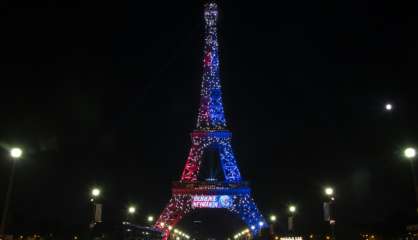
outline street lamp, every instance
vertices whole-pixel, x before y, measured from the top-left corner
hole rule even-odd
[[[1,221],[0,230],[0,237],[4,237],[6,220],[10,203],[10,201],[13,185],[14,176],[15,174],[16,162],[21,158],[23,154],[23,150],[19,148],[15,147],[10,149],[9,154],[13,161],[12,162],[11,174],[10,174],[8,187],[7,190],[4,208]]]
[[[334,193],[334,189],[331,187],[327,187],[323,189],[325,194],[328,198],[329,199],[325,200],[323,208],[324,214],[324,221],[328,222],[330,224],[331,232],[332,239],[334,240],[336,239],[335,234],[335,223],[336,223],[333,209],[334,209],[335,200]]]
[[[147,218],[148,223],[150,223],[150,224],[154,221],[154,217],[151,215],[150,214]]]
[[[330,187],[326,187],[324,191],[327,196],[332,197],[334,193],[334,189]]]
[[[133,206],[130,206],[128,209],[128,213],[131,215],[135,214],[136,210],[137,209]]]
[[[411,147],[409,147],[405,149],[404,152],[404,156],[409,159],[412,159],[416,157],[416,149]]]
[[[294,216],[297,210],[296,206],[292,205],[290,205],[288,209],[289,213],[288,220],[288,231],[291,232],[293,231],[294,220]]]
[[[408,159],[411,165],[411,170],[413,179],[414,189],[417,207],[416,211],[417,211],[418,214],[418,196],[417,185],[417,181],[416,176],[414,163],[417,153],[415,148],[411,147],[407,147],[404,151],[404,157]]]
[[[273,237],[274,234],[274,225],[277,220],[277,219],[276,215],[270,215],[270,223],[271,221],[270,228],[270,232]]]
[[[296,206],[292,205],[290,205],[289,207],[289,211],[292,215],[293,214],[295,213],[297,209]]]
[[[97,187],[93,187],[95,188],[92,188],[90,193],[91,197],[90,200],[93,204],[93,219],[91,224],[90,225],[91,229],[97,222],[101,222],[102,220],[102,205],[99,200],[98,202],[97,199],[100,197],[101,193],[101,189]]]
[[[127,212],[127,220],[128,222],[133,221],[134,217],[135,214],[137,209],[136,208],[135,206],[131,205],[129,207],[128,205]]]
[[[91,191],[91,196],[94,198],[96,198],[100,196],[101,192],[102,191],[98,188],[93,188]]]
[[[10,151],[10,156],[15,160],[20,159],[23,154],[23,153],[22,149],[18,148],[12,148]]]

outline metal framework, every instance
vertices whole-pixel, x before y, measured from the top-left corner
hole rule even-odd
[[[243,182],[234,155],[231,144],[231,132],[227,130],[222,101],[219,68],[219,61],[217,31],[218,8],[216,3],[210,2],[205,5],[204,14],[206,25],[204,56],[203,64],[204,70],[201,88],[201,97],[196,130],[191,134],[192,144],[180,181],[173,183],[172,192],[172,197],[154,226],[164,232],[164,239],[168,238],[170,231],[186,214],[197,208],[223,208],[241,217],[241,218],[255,236],[263,227],[267,227],[267,223],[259,211],[251,197],[251,190],[246,182]],[[208,181],[198,182],[198,175],[200,168],[203,154],[209,147],[217,150],[224,175],[226,181],[220,182]]]

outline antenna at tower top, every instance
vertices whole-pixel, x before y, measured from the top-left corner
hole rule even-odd
[[[215,1],[208,1],[205,5],[205,19],[208,26],[215,26],[218,18],[218,7]]]

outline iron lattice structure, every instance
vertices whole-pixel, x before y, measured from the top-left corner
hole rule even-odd
[[[155,227],[163,231],[166,240],[175,225],[189,212],[197,208],[223,208],[235,214],[239,215],[255,236],[263,227],[267,227],[267,223],[256,206],[251,196],[251,190],[246,182],[242,181],[241,175],[235,159],[231,143],[231,132],[227,130],[226,121],[223,108],[219,66],[219,58],[217,33],[218,8],[216,3],[210,2],[205,5],[204,17],[206,25],[205,32],[205,42],[203,66],[204,70],[201,88],[201,97],[196,130],[191,134],[192,144],[180,181],[173,183],[172,192],[172,197],[155,224]],[[217,150],[224,175],[225,181],[221,182],[207,181],[199,182],[198,177],[203,155],[208,148],[213,148]]]

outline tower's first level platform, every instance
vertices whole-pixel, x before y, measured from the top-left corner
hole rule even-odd
[[[192,182],[173,182],[172,187],[172,191],[173,195],[181,195],[185,194],[198,195],[235,195],[250,194],[251,192],[248,182],[232,182],[210,181],[196,181]]]

